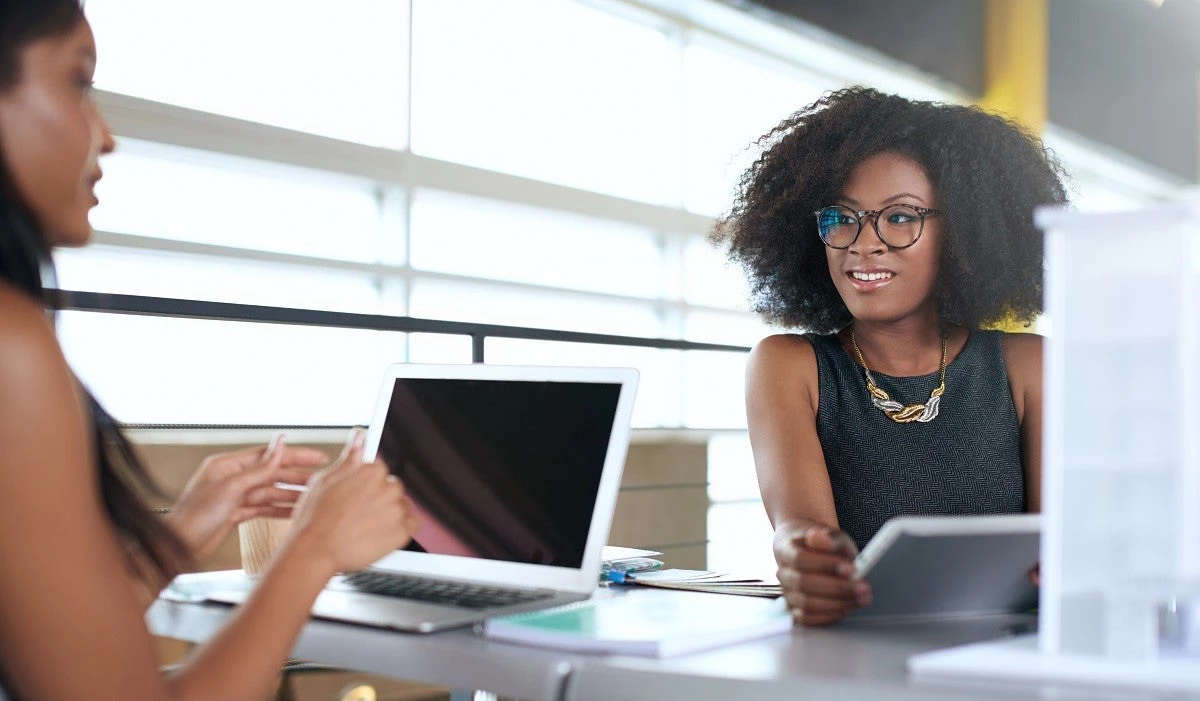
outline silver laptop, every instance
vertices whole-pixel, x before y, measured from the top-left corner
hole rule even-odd
[[[638,377],[634,369],[402,364],[390,367],[368,432],[365,459],[381,458],[402,481],[418,512],[421,524],[408,548],[388,554],[366,570],[338,577],[319,597],[313,609],[314,616],[418,632],[470,625],[490,616],[554,606],[590,597],[598,585],[602,548],[607,541],[630,435],[630,421]]]

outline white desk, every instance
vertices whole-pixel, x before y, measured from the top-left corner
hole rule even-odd
[[[771,638],[665,660],[629,657],[592,657],[575,664],[566,690],[569,701],[610,701],[614,699],[654,699],[679,698],[691,701],[801,701],[809,698],[824,701],[1009,701],[1041,699],[1068,701],[1173,701],[1186,697],[1137,691],[1039,685],[913,680],[904,666],[908,657],[916,653],[1007,635],[1006,628],[1035,623],[1034,616],[1003,616],[965,621],[871,626],[845,624],[827,629],[795,629],[790,637]]]
[[[428,635],[406,634],[317,620],[307,625],[293,653],[295,657],[330,665],[462,689],[483,689],[503,696],[542,701],[625,701],[684,698],[697,701],[819,699],[823,701],[895,700],[900,701],[1010,701],[1036,699],[1118,701],[1175,701],[1186,697],[1079,687],[929,682],[909,679],[905,666],[906,658],[915,653],[1002,636],[1009,626],[1032,623],[1031,616],[1013,616],[969,621],[880,626],[841,626],[829,629],[797,629],[791,634],[665,660],[631,657],[582,655],[485,641],[466,629]],[[231,614],[230,608],[211,604],[187,604],[159,601],[148,611],[147,620],[154,633],[196,642],[206,641]]]
[[[525,648],[486,641],[467,629],[427,635],[407,634],[355,625],[313,620],[306,625],[291,656],[312,662],[459,689],[484,689],[503,696],[538,701],[558,701],[563,698],[565,684],[572,668],[570,656],[555,651]],[[219,604],[181,603],[158,600],[147,613],[146,621],[154,634],[198,643],[208,641],[232,614],[233,608]]]

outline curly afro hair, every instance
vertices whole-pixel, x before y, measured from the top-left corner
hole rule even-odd
[[[1009,318],[1028,324],[1042,309],[1043,241],[1031,218],[1036,205],[1067,202],[1062,168],[1039,140],[1017,124],[977,108],[911,100],[858,86],[830,93],[786,119],[756,142],[762,153],[742,176],[731,211],[715,223],[709,240],[727,250],[730,260],[743,265],[749,277],[753,309],[771,323],[829,334],[850,324],[851,315],[833,285],[813,212],[837,199],[853,168],[872,155],[892,151],[921,164],[940,199],[942,238],[939,273],[934,290],[941,321],[972,328]]]

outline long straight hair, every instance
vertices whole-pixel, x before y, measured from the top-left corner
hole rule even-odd
[[[80,385],[90,417],[94,456],[104,508],[109,519],[124,543],[130,566],[141,571],[148,566],[165,581],[179,572],[190,562],[186,547],[176,535],[152,513],[146,502],[147,497],[162,497],[161,493],[117,424],[88,390]],[[0,279],[37,300],[50,311],[57,306],[52,257],[47,239],[38,229],[35,218],[18,193],[3,152],[0,147]],[[20,55],[25,46],[38,39],[72,31],[84,17],[79,0],[4,0],[0,5],[0,94],[20,82]]]

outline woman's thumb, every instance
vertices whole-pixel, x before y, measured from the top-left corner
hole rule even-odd
[[[811,549],[826,552],[839,554],[852,559],[857,556],[857,549],[852,540],[844,532],[821,526],[814,526],[806,530],[803,537],[804,545]]]

